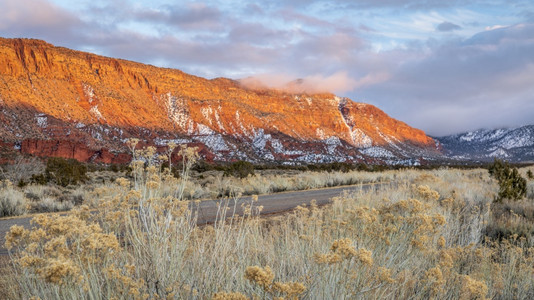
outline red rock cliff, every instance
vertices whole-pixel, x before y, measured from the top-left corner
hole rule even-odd
[[[423,132],[388,116],[376,107],[327,94],[297,95],[275,90],[253,90],[242,87],[237,81],[221,78],[210,80],[190,75],[174,69],[167,69],[60,48],[39,40],[17,39],[0,39],[0,106],[3,112],[0,116],[3,125],[0,132],[4,141],[13,142],[27,139],[68,140],[73,144],[84,144],[90,149],[107,148],[120,151],[125,138],[136,135],[159,144],[171,139],[202,143],[215,154],[214,160],[253,158],[269,160],[296,159],[312,153],[315,160],[330,156],[335,160],[364,160],[369,155],[359,150],[380,147],[400,158],[414,157],[436,152],[434,141]],[[80,148],[80,153],[68,154],[75,158],[86,161],[95,155]],[[43,153],[55,155],[44,147]],[[32,153],[40,152],[33,148]]]

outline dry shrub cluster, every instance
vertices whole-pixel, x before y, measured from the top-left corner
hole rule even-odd
[[[305,190],[318,188],[344,186],[349,185],[386,181],[392,181],[398,172],[392,171],[380,172],[365,172],[361,171],[341,172],[317,172],[313,171],[299,172],[292,174],[262,174],[258,173],[241,178],[224,176],[223,172],[210,171],[198,178],[193,178],[185,184],[184,193],[184,197],[191,200],[198,199],[212,199],[231,196],[239,194],[244,195],[255,195],[270,194],[279,192]],[[172,185],[167,187],[164,182],[163,189],[173,189]]]
[[[0,180],[8,180],[18,186],[23,186],[27,184],[33,176],[44,172],[45,168],[44,164],[38,158],[32,157],[17,156],[11,164],[0,166]]]
[[[211,171],[204,176],[190,177],[183,182],[182,198],[187,200],[210,199],[229,197],[239,194],[244,195],[251,195],[270,194],[278,192],[304,190],[318,188],[340,186],[383,181],[390,181],[394,179],[396,171],[388,171],[383,173],[354,171],[348,172],[295,172],[291,174],[262,174],[250,175],[242,178],[224,176],[223,172]],[[114,189],[117,173],[109,171],[87,172],[88,179],[85,183],[79,182],[75,185],[61,186],[50,183],[46,184],[27,183],[17,188],[12,185],[9,192],[24,195],[30,208],[19,212],[26,213],[64,211],[70,210],[74,207],[85,204],[93,208],[97,207],[100,197],[111,197],[116,194]],[[161,181],[160,188],[163,194],[172,194],[176,188],[173,181]],[[156,153],[152,153],[152,164],[163,162],[162,158],[158,158]],[[131,173],[129,178],[136,182],[136,174]],[[143,165],[148,162],[140,159],[137,164]],[[4,192],[0,185],[0,193]],[[127,176],[124,171],[121,175]],[[30,177],[25,177],[26,182]],[[136,154],[141,155],[142,151]]]
[[[27,213],[46,212],[54,212],[71,210],[76,205],[80,205],[87,198],[94,194],[83,186],[68,189],[64,188],[59,188],[54,186],[32,185],[28,185],[22,188],[16,187],[9,180],[0,181],[0,217],[9,216],[22,215]]]
[[[99,212],[90,214],[87,207],[80,207],[68,216],[41,216],[33,220],[37,226],[31,230],[14,226],[5,238],[12,257],[15,289],[8,296],[13,298],[70,299],[388,299],[534,299],[534,249],[525,238],[514,236],[496,243],[483,237],[484,229],[490,218],[490,204],[498,188],[485,170],[461,171],[457,170],[409,171],[395,174],[398,184],[339,196],[328,207],[302,206],[287,214],[268,218],[260,218],[253,200],[247,203],[244,216],[235,215],[225,201],[220,202],[217,221],[211,225],[197,226],[194,204],[184,200],[187,183],[187,162],[195,159],[195,151],[183,148],[182,153],[186,167],[180,179],[176,179],[168,172],[164,172],[151,160],[153,149],[137,153],[138,161],[133,162],[134,180],[122,179],[116,181],[112,193],[107,192],[95,202]]]
[[[28,200],[23,193],[14,187],[11,181],[7,180],[2,180],[4,181],[0,181],[0,217],[21,215],[27,212],[29,208]]]
[[[534,177],[530,176],[534,173],[534,166],[529,166],[531,167],[520,169],[521,176],[522,176],[527,179],[527,198],[531,200],[531,201],[534,200]]]

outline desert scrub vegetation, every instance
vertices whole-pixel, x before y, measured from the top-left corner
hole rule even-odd
[[[34,157],[25,157],[21,155],[16,157],[12,163],[0,167],[0,180],[8,180],[17,186],[22,187],[28,184],[33,176],[40,174],[44,171],[45,167],[43,163],[38,159]]]
[[[487,170],[461,170],[405,171],[396,173],[397,184],[379,187],[333,198],[331,205],[320,208],[315,205],[297,207],[293,212],[262,219],[253,196],[250,202],[241,203],[245,212],[241,215],[235,214],[237,204],[229,206],[230,201],[220,200],[216,220],[212,224],[198,226],[194,203],[184,200],[189,168],[197,155],[192,149],[181,148],[185,165],[182,176],[177,179],[151,159],[154,149],[139,151],[132,165],[134,180],[122,178],[113,183],[114,195],[108,194],[97,200],[98,213],[90,214],[87,206],[78,207],[70,215],[40,215],[34,219],[35,228],[30,229],[14,226],[5,238],[13,264],[12,289],[5,295],[11,298],[72,299],[274,299],[278,297],[293,299],[531,299],[534,295],[534,245],[526,238],[517,236],[496,240],[485,235],[485,229],[491,220],[491,206],[498,189],[496,182],[489,177]]]
[[[519,169],[520,176],[525,176],[527,180],[524,179],[526,184],[521,186],[525,195],[524,197],[518,200],[510,199],[500,200],[498,197],[492,205],[492,213],[491,220],[486,229],[486,234],[495,240],[511,239],[512,237],[525,239],[529,245],[534,245],[534,180],[528,178],[528,173],[534,169],[533,166],[525,168]],[[503,189],[500,186],[499,190]]]
[[[328,172],[304,171],[283,171],[261,170],[241,178],[237,176],[225,176],[224,171],[208,171],[204,173],[191,174],[183,184],[183,200],[213,199],[228,197],[234,195],[253,195],[268,194],[286,191],[293,191],[327,187],[331,187],[394,180],[396,171],[376,172],[350,171],[346,172],[336,171]],[[126,178],[134,182],[136,176],[130,167],[115,170],[97,169],[91,172],[83,164],[77,163],[67,168],[69,161],[53,159],[47,166],[42,173],[32,175],[31,180],[24,181],[24,185],[12,185],[10,192],[21,193],[27,198],[29,207],[25,212],[29,213],[42,212],[65,211],[84,204],[95,209],[98,205],[99,199],[115,195],[115,181],[119,178]],[[175,190],[173,181],[162,181],[161,192],[168,194]],[[173,176],[178,179],[181,175],[175,177],[175,172],[182,173],[184,168],[180,163],[180,168],[173,167]],[[153,152],[153,159],[157,159],[157,154]],[[69,179],[70,174],[79,174]],[[158,159],[158,164],[162,162]]]
[[[499,184],[499,191],[495,201],[501,201],[504,199],[517,200],[521,199],[526,196],[527,188],[527,183],[526,179],[521,176],[517,168],[511,166],[507,163],[500,160],[495,159],[494,163],[489,167],[489,174],[497,180]]]
[[[5,178],[4,181],[0,180],[0,217],[20,215],[27,213],[64,211],[72,209],[76,205],[81,204],[93,188],[92,187],[81,185],[82,181],[89,179],[86,175],[86,166],[79,162],[74,160],[68,160],[60,158],[51,158],[44,164],[39,160],[33,157],[28,158],[20,156],[16,159],[13,164],[1,167],[0,177]]]
[[[85,201],[84,199],[89,199],[94,193],[84,186],[80,186],[65,188],[52,185],[37,185],[33,184],[27,185],[21,188],[16,186],[9,181],[0,181],[0,203],[2,210],[1,217],[21,215],[28,213],[51,212],[66,211],[72,209],[74,206],[79,205]]]
[[[35,175],[32,177],[32,181],[38,183],[45,183],[52,182],[57,185],[65,187],[69,185],[75,185],[85,181],[88,179],[87,174],[87,167],[82,163],[74,159],[66,159],[58,157],[52,157],[47,160],[45,170],[43,174]]]
[[[398,171],[373,172],[355,171],[344,172],[340,171],[323,172],[315,171],[293,171],[281,170],[275,172],[271,170],[261,170],[241,178],[237,176],[225,176],[225,171],[207,171],[203,173],[190,174],[188,180],[184,182],[183,195],[183,200],[214,199],[228,197],[234,195],[253,195],[270,194],[279,192],[303,190],[327,187],[332,187],[394,180]],[[135,175],[131,168],[122,168],[122,170],[115,171],[98,169],[92,172],[83,173],[84,182],[76,180],[76,184],[58,185],[54,178],[63,178],[65,173],[55,171],[45,172],[35,175],[29,183],[17,188],[29,199],[30,209],[26,212],[47,212],[69,210],[84,203],[91,208],[96,208],[99,199],[106,197],[112,197],[115,193],[115,179],[123,177],[135,182]],[[162,181],[161,191],[167,194],[172,193],[175,189],[173,181]],[[173,167],[173,177],[180,179],[174,174],[183,172],[182,168]],[[69,181],[60,179],[60,183]],[[59,177],[54,174],[60,174]]]
[[[0,181],[0,217],[12,216],[21,215],[27,212],[29,207],[28,200],[21,191],[14,187],[11,181],[7,180],[2,180],[4,181]]]

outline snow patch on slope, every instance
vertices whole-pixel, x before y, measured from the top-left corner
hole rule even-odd
[[[207,122],[211,125],[212,125],[212,121],[213,123],[211,116],[213,113],[213,108],[212,110],[211,106],[207,106],[209,107],[205,107],[201,108],[201,113]]]
[[[503,149],[499,148],[488,154],[489,157],[501,158],[505,158],[511,156]]]
[[[534,146],[534,140],[531,136],[525,135],[515,134],[517,135],[508,135],[503,138],[499,143],[500,146],[506,149],[509,149],[521,147],[525,147]]]
[[[48,120],[46,115],[44,114],[37,114],[35,117],[36,121],[38,126],[42,128],[46,128],[48,125]]]
[[[83,89],[84,93],[87,98],[89,103],[91,103],[93,102],[95,97],[95,93],[93,87],[87,84],[83,83]]]
[[[257,133],[255,133],[252,143],[253,147],[257,150],[264,150],[266,143],[271,139],[271,135],[269,134],[265,134],[263,129],[259,129]]]
[[[324,130],[320,129],[322,128],[317,128],[316,131],[316,135],[319,139],[323,140],[325,139],[325,135]]]
[[[370,148],[362,149],[360,152],[368,156],[376,158],[396,158],[396,156],[390,151],[381,147],[368,147]]]
[[[347,104],[347,99],[344,98],[339,100],[338,109],[343,121],[349,132],[350,138],[351,136],[352,145],[358,148],[367,148],[373,146],[373,140],[360,129],[356,126],[355,122],[350,114],[344,109]]]
[[[180,99],[174,96],[170,92],[161,96],[166,98],[164,100],[165,109],[166,107],[168,117],[172,121],[182,129],[185,130],[189,120],[189,110],[187,105],[186,100],[180,98]]]
[[[102,119],[104,119],[101,113],[98,109],[98,105],[94,105],[96,106],[90,107],[92,108],[88,111],[92,114],[99,120]]]
[[[242,135],[246,136],[248,135],[247,130],[243,124],[241,120],[241,116],[239,112],[239,110],[236,110],[235,118],[236,120],[236,124],[240,127]]]
[[[355,146],[359,148],[368,148],[372,146],[373,140],[360,129],[356,128],[351,132],[351,136]]]
[[[226,132],[226,131],[221,121],[219,114],[220,113],[222,109],[220,105],[218,106],[218,110],[215,111],[215,117],[217,124],[219,128],[222,132]]]
[[[223,137],[219,134],[213,134],[211,135],[203,135],[194,137],[193,140],[205,144],[210,150],[215,151],[226,151],[230,150]]]

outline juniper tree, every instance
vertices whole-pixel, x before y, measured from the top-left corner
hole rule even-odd
[[[499,192],[496,201],[500,202],[504,199],[518,200],[526,196],[526,179],[522,178],[516,167],[513,168],[507,163],[497,159],[496,158],[494,162],[489,168],[489,174],[497,180],[499,184]]]

